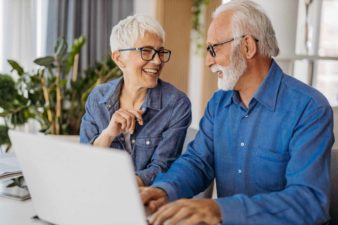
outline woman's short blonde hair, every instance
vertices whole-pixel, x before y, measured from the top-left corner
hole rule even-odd
[[[164,43],[165,33],[161,25],[154,19],[148,16],[142,15],[133,15],[121,20],[118,24],[113,27],[110,38],[110,42],[111,52],[113,52],[119,49],[125,48],[129,48],[133,47],[137,40],[143,37],[146,32],[155,33]]]

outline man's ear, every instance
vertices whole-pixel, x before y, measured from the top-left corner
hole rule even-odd
[[[256,55],[257,51],[257,42],[254,37],[248,35],[243,38],[244,39],[242,43],[242,50],[244,54],[244,55],[247,59],[251,59]]]
[[[125,63],[123,61],[123,57],[121,53],[121,52],[118,51],[114,51],[111,56],[112,56],[112,59],[118,67],[122,70],[124,67],[125,69]]]

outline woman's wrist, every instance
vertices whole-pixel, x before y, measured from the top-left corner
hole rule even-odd
[[[103,130],[101,134],[102,136],[105,140],[109,140],[111,142],[115,139],[117,135],[115,135],[107,128]]]
[[[93,144],[94,146],[105,147],[109,147],[114,139],[116,137],[112,135],[110,131],[106,128],[106,130],[105,128],[94,142]]]

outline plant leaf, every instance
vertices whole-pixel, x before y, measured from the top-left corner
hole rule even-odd
[[[38,58],[34,60],[34,64],[35,63],[41,66],[47,67],[49,68],[53,66],[54,61],[54,57],[50,56],[45,56],[47,57]]]
[[[58,38],[56,44],[54,48],[55,55],[58,57],[63,56],[67,51],[68,46],[66,40],[63,38]]]
[[[19,74],[17,75],[22,76],[24,73],[24,71],[22,67],[14,60],[9,59],[7,60],[10,65],[11,65],[12,69],[12,71],[14,70]]]

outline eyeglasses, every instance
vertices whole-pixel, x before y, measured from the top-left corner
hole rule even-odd
[[[159,58],[162,63],[165,63],[169,61],[171,55],[171,51],[167,49],[161,49],[157,50],[153,48],[149,47],[141,47],[139,48],[135,48],[119,49],[119,51],[139,51],[141,54],[141,58],[145,61],[149,61],[153,60],[156,54],[158,54]]]
[[[229,43],[237,39],[242,38],[246,36],[246,34],[238,37],[234,37],[225,41],[218,43],[214,44],[210,44],[208,45],[206,50],[207,50],[212,57],[216,57],[215,47],[228,43]],[[256,42],[259,40],[255,39]]]

